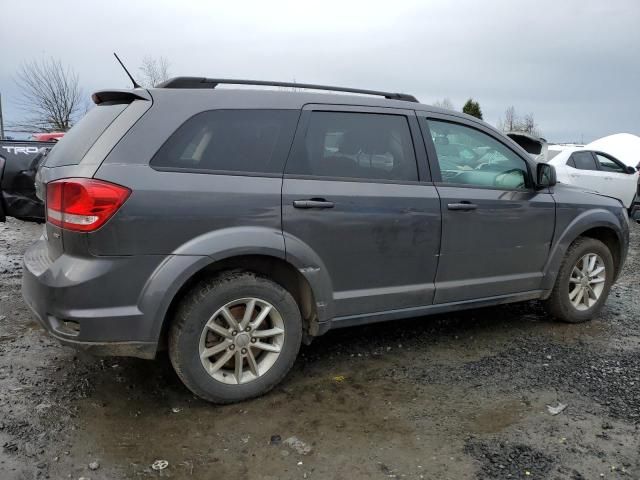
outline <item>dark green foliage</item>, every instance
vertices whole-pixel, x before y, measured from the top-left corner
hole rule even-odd
[[[470,98],[463,107],[462,112],[469,115],[473,116],[479,119],[483,118],[481,109],[479,103]]]

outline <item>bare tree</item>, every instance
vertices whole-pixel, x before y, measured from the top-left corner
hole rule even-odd
[[[454,110],[454,106],[449,98],[443,98],[445,99],[435,101],[432,105],[441,108],[450,110]]]
[[[142,73],[142,77],[141,84],[146,87],[153,87],[160,83],[164,82],[170,78],[170,65],[168,61],[165,57],[161,57],[155,58],[149,55],[144,57],[142,64],[139,69]]]
[[[82,93],[79,83],[78,75],[69,67],[65,67],[60,61],[52,58],[48,60],[36,61],[23,64],[17,74],[15,81],[21,91],[17,104],[27,114],[22,121],[10,123],[12,131],[32,133],[69,130],[82,114]]]
[[[504,114],[505,118],[504,122],[502,126],[503,131],[507,132],[517,130],[519,121],[514,106],[511,106],[506,109]]]
[[[520,130],[524,132],[535,136],[539,136],[539,131],[535,122],[534,115],[531,113],[525,115],[521,121]]]
[[[502,119],[498,119],[498,129],[499,129],[505,132],[521,132],[530,134],[536,136],[540,136],[540,132],[536,123],[533,113],[526,114],[523,118],[518,116],[514,107],[510,106],[505,111],[504,115],[505,119],[503,123]]]

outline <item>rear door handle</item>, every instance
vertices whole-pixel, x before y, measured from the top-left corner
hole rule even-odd
[[[468,211],[477,209],[477,205],[472,203],[463,201],[464,202],[456,203],[451,203],[447,205],[448,209],[451,210],[464,211]]]
[[[309,200],[297,200],[293,201],[294,208],[305,209],[325,209],[334,207],[334,203],[323,199],[311,199]]]

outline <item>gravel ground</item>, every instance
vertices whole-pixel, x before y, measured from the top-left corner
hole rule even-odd
[[[0,225],[0,479],[64,478],[109,479],[137,478],[260,479],[356,479],[360,478],[455,479],[561,479],[640,478],[640,226],[633,225],[631,253],[624,271],[599,318],[582,326],[551,323],[536,302],[334,331],[306,346],[287,380],[265,397],[236,405],[216,407],[194,398],[179,382],[164,354],[155,361],[84,356],[51,340],[35,322],[20,297],[21,254],[40,233],[42,226],[11,221]],[[567,405],[561,413],[552,416],[546,407]],[[167,460],[167,467],[156,471],[152,466],[156,460]]]

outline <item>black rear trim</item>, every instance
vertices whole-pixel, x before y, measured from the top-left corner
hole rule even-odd
[[[145,90],[140,90],[139,92],[132,90],[107,90],[103,91],[98,91],[92,94],[91,98],[96,105],[107,103],[130,103],[136,100],[150,100],[150,98]]]
[[[418,100],[412,95],[401,93],[397,93],[340,87],[290,82],[267,81],[236,79],[214,79],[202,77],[175,77],[157,85],[156,88],[198,89],[201,88],[207,88],[214,89],[220,84],[245,85],[266,86],[285,87],[307,89],[332,91],[380,96],[390,99],[408,101],[418,103]]]

